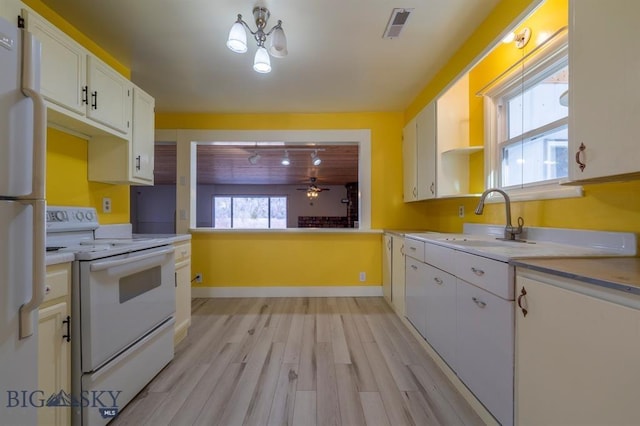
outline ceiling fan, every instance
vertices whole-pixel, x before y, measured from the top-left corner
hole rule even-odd
[[[308,198],[312,199],[317,198],[320,192],[330,190],[330,188],[322,188],[317,186],[316,184],[317,178],[315,177],[310,177],[309,182],[310,180],[310,184],[305,188],[297,188],[297,190],[303,190],[308,192],[306,194]]]

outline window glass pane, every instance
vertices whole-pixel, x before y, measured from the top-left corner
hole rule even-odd
[[[509,140],[522,134],[568,116],[568,107],[561,105],[559,101],[560,97],[568,88],[568,65],[548,75],[523,92],[512,97],[507,100],[508,110],[508,134]]]
[[[231,197],[214,197],[214,227],[221,229],[229,229],[232,227],[231,218]]]
[[[271,197],[270,208],[270,227],[273,228],[283,229],[287,227],[287,197]]]
[[[559,128],[528,139],[507,145],[502,148],[502,186],[517,186],[531,183],[563,178],[568,176],[568,134],[566,125]]]
[[[233,197],[233,228],[256,229],[260,229],[269,228],[268,202],[268,198],[264,197]]]

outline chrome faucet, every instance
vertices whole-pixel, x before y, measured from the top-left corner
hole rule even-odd
[[[521,216],[518,219],[518,227],[513,227],[511,220],[511,213],[510,198],[506,192],[497,188],[491,188],[484,191],[481,196],[479,203],[475,211],[475,215],[481,215],[483,212],[485,200],[488,195],[493,192],[499,193],[505,198],[506,218],[506,225],[504,233],[504,240],[516,240],[516,236],[522,233],[523,229],[524,221]]]

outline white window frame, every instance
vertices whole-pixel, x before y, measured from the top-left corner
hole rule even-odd
[[[248,195],[238,194],[234,195],[218,194],[212,194],[212,224],[214,229],[286,229],[284,228],[271,228],[271,198],[285,198],[286,210],[285,225],[287,223],[289,210],[288,200],[288,196],[284,195],[268,195],[264,194],[258,195]],[[268,201],[268,227],[264,228],[244,228],[234,227],[233,202],[234,198],[266,198]],[[231,216],[230,218],[231,228],[216,228],[216,220],[215,199],[217,198],[230,198],[231,202],[231,206],[230,210]]]
[[[506,118],[500,116],[500,106],[502,99],[522,89],[523,80],[531,79],[540,74],[542,70],[568,63],[568,38],[566,32],[550,40],[538,51],[526,58],[526,62],[514,67],[512,71],[504,76],[495,84],[484,92],[485,164],[485,182],[486,188],[501,188],[509,194],[511,199],[517,201],[579,197],[583,195],[582,186],[566,186],[567,178],[521,185],[520,187],[501,187],[501,141],[506,141]],[[554,127],[559,124],[568,123],[568,117],[543,127]],[[527,138],[526,132],[518,137]],[[497,199],[501,197],[492,197]]]

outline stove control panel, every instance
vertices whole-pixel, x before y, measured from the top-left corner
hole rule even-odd
[[[47,226],[47,232],[60,232],[86,230],[94,230],[99,226],[96,209],[91,207],[52,206],[47,206],[46,218]]]

